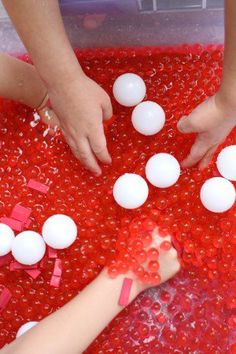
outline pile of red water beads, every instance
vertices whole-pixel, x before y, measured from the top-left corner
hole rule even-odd
[[[175,240],[181,255],[182,271],[171,281],[142,295],[120,314],[105,330],[87,350],[89,354],[125,353],[178,354],[192,353],[205,354],[231,354],[235,352],[235,283],[236,206],[223,215],[216,215],[205,210],[198,199],[202,182],[218,172],[213,164],[203,172],[196,169],[184,170],[177,184],[168,189],[159,190],[151,186],[148,200],[140,209],[133,211],[124,210],[115,203],[112,194],[113,184],[119,176],[127,172],[143,175],[146,162],[154,153],[163,152],[171,153],[180,161],[186,156],[195,137],[184,136],[175,129],[178,119],[189,112],[209,95],[214,94],[219,87],[223,55],[222,48],[211,46],[204,48],[198,45],[175,48],[145,48],[109,49],[77,51],[78,58],[87,74],[101,84],[111,96],[113,83],[120,74],[131,72],[139,74],[146,82],[148,99],[156,101],[165,109],[167,121],[164,129],[155,137],[143,137],[134,130],[130,121],[130,110],[112,102],[117,119],[107,130],[108,147],[113,159],[112,166],[103,166],[103,175],[96,179],[82,168],[62,139],[42,136],[46,128],[39,123],[34,129],[29,123],[33,120],[32,111],[20,105],[0,99],[0,217],[9,216],[15,204],[20,203],[32,209],[32,229],[39,232],[44,220],[56,213],[67,214],[75,220],[79,230],[79,236],[71,248],[57,253],[61,260],[62,274],[60,288],[53,288],[50,283],[55,261],[49,257],[45,259],[43,271],[35,281],[24,271],[11,272],[8,265],[0,268],[0,293],[5,286],[12,292],[11,300],[0,314],[0,347],[13,340],[19,327],[27,321],[38,321],[66,303],[95,278],[104,265],[109,264],[119,253],[117,241],[120,230],[127,227],[133,220],[145,215],[152,220]],[[27,188],[27,183],[32,178],[51,187],[46,196]],[[227,138],[226,145],[236,144],[236,135],[232,134]]]
[[[153,245],[155,241],[155,236],[158,232],[159,236],[163,237],[163,240],[159,247],[163,251],[168,251],[172,246],[170,242],[164,238],[168,235],[159,231],[156,224],[152,219],[148,218],[144,215],[140,217],[133,220],[127,227],[123,226],[119,231],[116,244],[116,249],[118,253],[115,258],[111,263],[108,269],[108,273],[111,278],[113,278],[120,274],[124,274],[130,271],[143,283],[155,286],[159,284],[161,280],[160,276],[158,272],[160,265],[158,261],[159,253],[158,248]]]

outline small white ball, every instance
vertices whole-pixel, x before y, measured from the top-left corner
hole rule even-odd
[[[146,176],[149,182],[156,187],[162,188],[166,188],[171,186],[175,184],[179,178],[180,174],[180,167],[179,163],[174,156],[166,153],[158,153],[151,157],[148,161],[145,168]]]
[[[20,337],[22,335],[35,326],[40,322],[35,321],[31,321],[29,322],[28,322],[22,325],[19,329],[16,335],[16,338]]]
[[[48,218],[45,222],[42,229],[42,234],[45,241],[49,246],[55,249],[63,249],[67,248],[73,244],[76,239],[77,235],[77,227],[75,223],[69,216],[61,214],[57,214]]]
[[[226,179],[221,177],[214,177],[207,180],[203,185],[200,192],[200,197],[201,201],[205,208],[212,212],[221,213],[225,212],[231,208],[235,202],[236,196],[235,189],[232,183]]]
[[[41,235],[33,231],[26,231],[19,233],[14,239],[12,245],[12,253],[15,259],[20,263],[26,265],[32,265],[40,261],[43,257],[45,253],[46,247],[45,243]]]
[[[0,256],[4,256],[10,252],[12,247],[12,243],[14,239],[15,236],[13,231],[8,225],[1,223],[0,224]]]
[[[163,127],[165,123],[165,113],[161,106],[154,102],[150,101],[145,101],[136,106],[133,111],[132,116],[132,123],[135,129],[140,133],[147,136],[153,135],[158,133]]]
[[[144,98],[146,94],[146,87],[145,83],[141,77],[135,74],[131,73],[127,73],[118,77],[114,83],[113,88],[113,94],[117,102],[124,106],[129,107],[135,106],[136,105],[140,103]]]
[[[217,167],[220,174],[227,179],[234,181],[236,181],[236,145],[232,145],[227,147],[226,147],[222,150],[218,156],[217,161]]]
[[[141,176],[134,174],[126,173],[118,178],[114,184],[113,193],[114,198],[117,203],[122,207],[128,209],[133,209],[138,208],[145,203],[147,199],[149,191],[148,186],[145,180]]]

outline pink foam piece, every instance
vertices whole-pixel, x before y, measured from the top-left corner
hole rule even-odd
[[[30,216],[32,211],[30,208],[27,208],[19,204],[17,204],[13,209],[11,214],[11,218],[15,219],[22,222],[26,223]]]
[[[5,287],[2,292],[0,296],[0,312],[4,310],[5,306],[6,307],[10,300],[12,296],[12,295],[9,289]]]
[[[24,226],[24,225],[25,224],[20,221],[16,220],[12,218],[6,217],[1,217],[0,219],[0,223],[1,222],[7,225],[13,229],[13,230],[18,231],[22,231]]]
[[[57,250],[52,248],[48,246],[47,253],[49,258],[57,258]]]
[[[62,264],[61,260],[57,258],[55,261],[53,273],[53,276],[57,276],[60,277],[62,273]]]
[[[54,287],[59,287],[60,285],[60,283],[61,277],[56,276],[52,275],[50,282],[50,285]]]
[[[30,225],[32,221],[33,220],[29,219],[25,222],[24,226],[26,229],[29,228]]]
[[[49,188],[50,187],[46,185],[36,181],[32,179],[30,179],[27,185],[30,188],[38,191],[45,194],[48,192]]]
[[[55,287],[59,287],[61,278],[62,270],[62,264],[61,260],[57,258],[55,261],[53,273],[50,281],[50,285]]]
[[[120,295],[118,303],[121,306],[127,306],[129,303],[129,299],[132,286],[133,280],[129,278],[124,278]]]
[[[14,261],[10,263],[10,271],[21,270],[33,270],[38,269],[38,263],[33,265],[24,265],[16,261]]]
[[[25,270],[26,273],[30,275],[33,279],[36,279],[41,273],[42,272],[38,269],[28,269],[30,270]]]
[[[11,254],[10,253],[4,256],[1,256],[0,259],[0,267],[10,264],[10,263],[12,260],[13,259]]]

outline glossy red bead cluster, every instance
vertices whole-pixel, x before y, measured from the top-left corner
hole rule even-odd
[[[204,209],[199,199],[199,191],[205,179],[218,174],[214,164],[203,172],[199,172],[197,168],[183,171],[178,183],[169,189],[158,189],[151,186],[148,200],[142,208],[132,211],[123,210],[113,201],[112,190],[114,182],[124,172],[133,172],[144,176],[144,168],[149,157],[158,152],[169,152],[181,161],[189,151],[194,137],[181,135],[176,129],[176,123],[182,115],[188,114],[194,107],[208,96],[214,94],[220,83],[223,53],[221,47],[193,45],[176,48],[139,48],[88,50],[76,52],[85,72],[99,83],[111,94],[113,81],[122,73],[133,72],[143,76],[147,86],[147,98],[158,102],[166,110],[167,122],[163,130],[155,137],[144,137],[133,130],[130,118],[131,109],[124,108],[113,102],[116,120],[107,130],[108,147],[113,159],[112,166],[103,166],[103,176],[97,179],[83,169],[73,156],[69,148],[61,138],[42,137],[46,126],[39,124],[33,129],[30,124],[33,120],[32,111],[18,104],[0,99],[0,138],[1,142],[0,157],[0,216],[7,216],[18,202],[32,209],[32,229],[39,232],[43,223],[51,214],[64,213],[75,219],[79,229],[79,237],[69,249],[57,253],[62,262],[62,276],[59,288],[50,287],[50,281],[54,266],[54,259],[46,259],[45,268],[35,281],[22,270],[11,272],[7,266],[0,268],[0,292],[5,285],[11,292],[12,298],[0,316],[0,347],[14,339],[17,329],[28,320],[40,320],[73,298],[83,287],[94,279],[105,264],[109,264],[119,253],[118,245],[119,235],[136,220],[150,219],[172,236],[175,244],[181,254],[182,270],[175,278],[160,287],[153,288],[140,296],[112,322],[88,349],[87,353],[101,354],[110,353],[182,354],[188,353],[209,354],[235,353],[235,291],[233,285],[235,278],[236,206],[223,215],[212,214]],[[29,189],[26,184],[32,178],[51,187],[46,195]],[[236,143],[235,133],[226,140],[227,145]],[[155,257],[150,252],[149,257]]]
[[[111,278],[115,278],[118,274],[125,274],[128,272],[132,272],[133,276],[143,283],[149,285],[159,285],[161,278],[158,272],[160,267],[158,260],[159,254],[157,247],[154,247],[155,243],[155,233],[164,238],[159,247],[161,251],[168,251],[172,246],[170,240],[165,239],[168,234],[159,229],[156,223],[152,219],[148,218],[144,215],[141,215],[130,222],[125,218],[121,220],[122,227],[119,231],[116,243],[116,249],[117,253],[114,259],[110,263],[108,269],[108,273]],[[128,223],[125,227],[126,221]]]

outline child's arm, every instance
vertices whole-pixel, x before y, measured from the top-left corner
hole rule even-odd
[[[37,108],[39,106],[46,94],[46,90],[45,86],[39,76],[33,65],[26,63],[8,55],[0,53],[0,96],[20,102],[33,108]]]
[[[209,163],[218,146],[224,141],[227,136],[236,125],[236,39],[236,0],[225,0],[225,55],[222,82],[219,91],[212,97],[198,106],[188,117],[183,117],[180,121],[178,125],[179,130],[184,133],[199,133],[188,157],[183,162],[183,167],[189,167],[199,162],[202,168],[206,167]]]
[[[105,91],[98,85],[84,74],[78,62],[67,37],[62,20],[57,0],[44,1],[24,0],[4,0],[3,2],[21,37],[33,60],[34,64],[47,88],[52,105],[52,107],[59,119],[61,128],[73,152],[87,168],[96,174],[100,174],[101,170],[96,160],[95,155],[101,162],[110,163],[111,159],[106,146],[106,141],[102,123],[103,119],[109,119],[112,115],[112,108],[110,100]]]
[[[78,354],[83,352],[106,326],[123,308],[118,305],[118,301],[124,277],[132,277],[131,274],[118,276],[116,279],[110,279],[107,274],[107,270],[103,270],[98,277],[70,302],[59,310],[46,318],[31,330],[3,349],[2,354],[64,354],[68,353],[73,354]],[[172,247],[169,251],[161,252],[159,259],[160,268],[159,273],[161,277],[161,281],[164,282],[170,278],[178,272],[180,267],[177,257],[177,251]],[[148,287],[134,279],[129,300],[133,301],[135,297]],[[157,242],[161,243],[162,239],[157,235]]]

